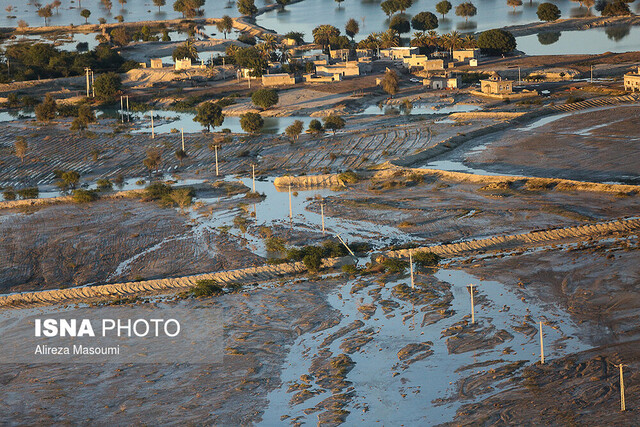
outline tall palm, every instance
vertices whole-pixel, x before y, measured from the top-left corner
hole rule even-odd
[[[411,46],[418,47],[422,47],[426,45],[425,40],[425,33],[423,32],[417,32],[415,33],[414,33],[412,38],[411,41]]]
[[[390,29],[385,32],[381,34],[380,43],[382,48],[398,47],[400,43],[400,39],[397,32],[394,30]]]
[[[436,48],[436,49],[440,46],[442,42],[441,38],[436,31],[432,30],[429,30],[425,36],[425,40],[428,46],[431,46]]]
[[[465,35],[462,41],[462,45],[464,48],[471,49],[477,47],[477,41],[475,37],[471,35]]]
[[[449,33],[442,35],[443,43],[444,47],[450,50],[451,55],[454,49],[458,48],[462,43],[462,38],[459,32],[454,30]]]
[[[265,34],[263,38],[263,42],[264,48],[269,53],[276,50],[278,43],[278,41],[275,35],[271,34]]]

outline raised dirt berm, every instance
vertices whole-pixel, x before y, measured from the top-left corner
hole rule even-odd
[[[492,184],[500,184],[524,186],[524,188],[532,188],[543,189],[547,191],[555,190],[558,191],[581,191],[611,193],[617,194],[621,193],[636,194],[640,194],[640,186],[636,185],[616,184],[612,184],[554,178],[515,176],[484,175],[424,168],[394,168],[393,167],[380,171],[375,176],[376,179],[382,179],[391,178],[393,174],[399,171],[404,171],[410,173],[416,173],[424,175],[435,175],[447,180],[459,182],[466,182],[485,185]]]
[[[276,265],[269,265],[182,277],[119,283],[35,292],[29,292],[0,296],[0,307],[13,307],[17,308],[34,305],[43,305],[75,301],[83,301],[107,298],[119,298],[134,295],[142,295],[189,288],[196,285],[197,280],[212,279],[219,283],[268,281],[283,276],[291,276],[308,271],[303,262],[296,262]],[[348,257],[324,259],[321,269],[339,268],[343,265],[353,263],[352,258]]]
[[[371,257],[375,259],[379,256],[391,258],[408,258],[410,253],[423,251],[432,252],[443,257],[449,257],[456,256],[471,252],[482,252],[490,250],[510,250],[536,246],[545,246],[563,241],[579,239],[581,240],[587,237],[604,236],[616,233],[637,233],[640,229],[640,218],[631,218],[593,224],[563,228],[493,237],[484,239],[470,240],[456,243],[430,246],[394,251]]]
[[[512,33],[515,37],[519,37],[543,32],[558,31],[585,30],[592,28],[625,25],[640,25],[640,16],[633,15],[631,16],[603,17],[597,17],[593,16],[587,17],[580,17],[564,19],[560,19],[550,22],[536,22],[520,25],[506,27],[502,28]]]
[[[292,189],[303,188],[307,189],[312,188],[324,188],[338,186],[344,188],[345,184],[338,174],[325,174],[323,175],[295,176],[297,177],[289,176],[279,177],[274,180],[274,184],[277,190],[282,191],[287,191],[290,185]]]
[[[0,201],[0,209],[7,209],[31,206],[41,206],[68,203],[74,203],[73,195],[64,195],[66,196],[32,199],[25,199],[9,201]],[[112,193],[99,196],[104,199],[117,199],[137,197],[145,191],[142,189],[132,190],[119,191]]]

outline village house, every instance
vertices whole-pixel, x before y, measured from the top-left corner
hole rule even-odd
[[[330,58],[333,59],[344,61],[348,61],[350,56],[350,49],[338,49],[334,50],[330,50]]]
[[[624,75],[624,86],[625,90],[633,92],[640,91],[640,65],[636,73],[631,72]]]
[[[393,47],[389,48],[380,50],[380,57],[396,60],[405,58],[415,54],[416,56],[419,52],[418,47]]]
[[[163,68],[163,64],[162,59],[158,58],[152,58],[150,61],[150,67],[153,69],[159,69]]]
[[[504,95],[513,93],[513,81],[507,80],[503,80],[495,71],[489,79],[480,80],[481,88],[482,93],[493,95]]]
[[[371,71],[371,63],[352,61],[348,61],[346,62],[341,62],[331,65],[316,65],[316,74],[319,76],[332,76],[339,73],[343,77],[357,76]]]
[[[175,70],[187,70],[195,68],[202,69],[206,68],[206,66],[202,63],[198,65],[194,65],[192,64],[192,60],[189,58],[184,58],[182,59],[176,59],[175,64]]]
[[[338,73],[331,75],[321,75],[309,73],[303,75],[304,81],[311,83],[328,83],[342,80],[342,75]]]
[[[467,62],[473,59],[477,60],[479,57],[480,51],[477,47],[472,49],[453,50],[452,57],[455,62]]]
[[[445,75],[443,76],[431,76],[423,79],[423,85],[429,88],[434,90],[449,89],[455,89],[460,87],[461,81],[460,77],[454,76]]]
[[[262,82],[263,86],[273,86],[292,85],[296,83],[296,78],[292,75],[285,73],[280,73],[278,74],[266,74],[262,75]]]

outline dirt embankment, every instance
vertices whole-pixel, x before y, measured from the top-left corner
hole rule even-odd
[[[536,22],[520,25],[505,27],[503,29],[509,31],[516,37],[524,36],[543,32],[558,31],[586,30],[592,28],[623,25],[640,25],[640,16],[632,16],[604,17],[581,17],[562,19],[550,22]]]

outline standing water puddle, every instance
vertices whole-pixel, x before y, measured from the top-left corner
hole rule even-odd
[[[376,422],[411,425],[435,424],[452,420],[456,411],[462,404],[486,398],[495,392],[496,380],[487,382],[491,387],[481,387],[476,396],[458,400],[457,382],[466,377],[520,361],[526,366],[539,361],[539,339],[537,321],[543,320],[546,357],[554,358],[586,349],[587,345],[574,338],[577,329],[566,314],[554,307],[537,305],[533,298],[526,303],[508,287],[499,282],[480,280],[464,271],[441,269],[434,276],[448,287],[434,292],[448,294],[450,303],[436,306],[448,314],[430,324],[421,326],[423,316],[430,316],[436,308],[429,303],[415,307],[404,298],[399,298],[391,291],[395,285],[409,283],[409,278],[387,283],[381,288],[372,283],[352,293],[352,287],[362,279],[348,281],[327,297],[331,306],[340,313],[340,323],[332,328],[300,336],[292,346],[285,361],[281,375],[282,385],[268,394],[269,404],[263,416],[263,426],[281,423],[281,416],[286,415],[298,421],[315,422],[315,415],[305,415],[304,410],[313,407],[331,395],[332,391],[319,388],[311,380],[309,391],[320,393],[299,405],[291,406],[290,401],[295,392],[287,392],[289,385],[300,382],[300,375],[308,374],[313,358],[321,349],[323,340],[340,329],[357,320],[364,322],[360,332],[372,327],[375,339],[349,355],[356,365],[345,377],[355,389],[355,395],[343,409],[350,411],[347,422],[371,425]],[[487,330],[509,332],[503,342],[459,354],[449,353],[443,331],[470,317],[470,300],[467,284],[475,284],[477,334]],[[431,342],[433,354],[402,369],[397,352],[410,344]],[[335,356],[343,352],[340,345],[352,335],[346,334],[326,347]],[[376,312],[367,319],[357,308],[366,304],[376,304]],[[399,305],[385,315],[380,303],[386,300]],[[379,298],[373,299],[371,290],[380,289]],[[528,328],[522,328],[524,321]]]

